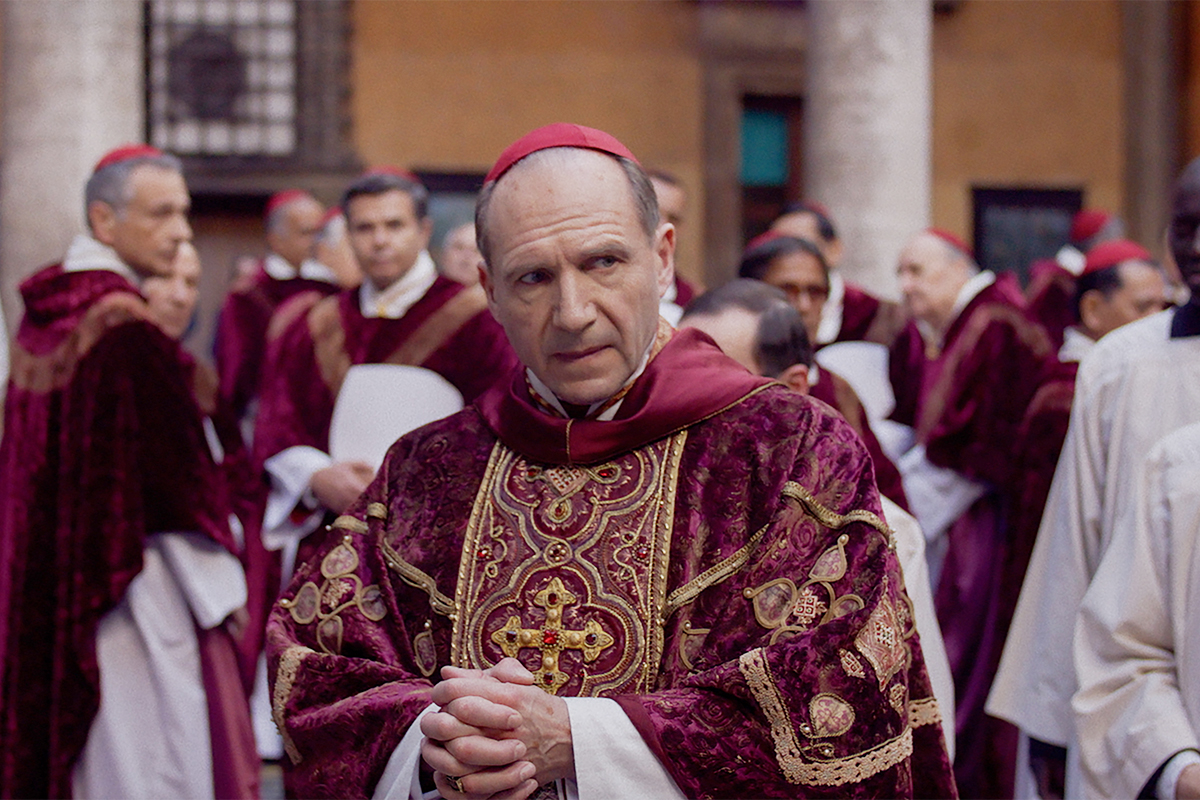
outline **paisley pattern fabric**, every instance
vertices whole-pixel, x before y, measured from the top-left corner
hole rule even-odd
[[[544,451],[598,454],[589,464],[536,457],[522,448],[524,428],[550,419],[530,401],[507,406],[502,425],[489,412],[505,405],[487,400],[396,442],[372,486],[335,527],[325,555],[302,567],[271,618],[268,634],[276,717],[286,741],[289,788],[299,796],[368,796],[409,724],[428,703],[429,689],[441,665],[485,667],[510,654],[524,662],[547,692],[615,698],[686,795],[698,797],[952,797],[956,792],[889,530],[882,519],[868,455],[853,429],[823,405],[776,385],[763,385],[720,356],[705,338],[680,334],[653,360],[642,378],[672,391],[698,362],[728,376],[709,397],[661,418],[659,435],[622,451],[594,442],[537,440]],[[647,431],[647,406],[674,402],[653,390],[631,392],[617,415],[640,440]],[[335,574],[348,582],[334,599],[319,589],[334,571],[326,562],[338,550]],[[346,606],[354,591],[378,586],[379,605]],[[320,627],[337,602],[342,605],[337,638]],[[740,397],[730,402],[723,391],[741,383]]]

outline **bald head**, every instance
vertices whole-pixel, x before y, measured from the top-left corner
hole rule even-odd
[[[942,332],[952,320],[955,301],[963,287],[979,269],[968,254],[934,233],[923,231],[910,239],[900,254],[897,273],[905,309],[915,319],[925,323]]]
[[[306,258],[312,257],[316,238],[321,228],[325,210],[321,203],[309,194],[303,193],[271,210],[266,219],[266,238],[269,249],[283,258],[297,270]]]

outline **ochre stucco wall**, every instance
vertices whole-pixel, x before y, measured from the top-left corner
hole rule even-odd
[[[986,185],[1084,189],[1084,203],[1119,212],[1123,204],[1123,132],[1121,38],[1119,7],[1116,0],[990,0],[961,3],[953,13],[935,18],[933,53],[933,168],[932,217],[934,224],[971,237],[972,233],[971,187]]]
[[[679,258],[690,278],[699,264],[702,212],[702,71],[695,51],[695,10],[689,2],[511,2],[359,0],[353,4],[352,105],[356,148],[366,163],[396,163],[416,169],[485,172],[503,148],[528,130],[553,121],[571,121],[605,129],[624,141],[644,164],[675,172],[692,191]]]

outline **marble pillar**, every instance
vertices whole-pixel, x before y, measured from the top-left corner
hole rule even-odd
[[[805,195],[830,208],[845,246],[842,274],[885,297],[897,296],[894,268],[899,250],[911,235],[929,224],[931,171],[931,46],[932,12],[929,0],[813,0],[808,4],[809,22],[804,147]]]
[[[10,328],[18,323],[22,310],[17,290],[18,283],[38,268],[61,258],[73,236],[85,230],[83,188],[96,160],[111,147],[144,138],[142,4],[139,0],[45,0],[38,2],[1,2],[3,46],[2,123],[0,127],[0,297]]]

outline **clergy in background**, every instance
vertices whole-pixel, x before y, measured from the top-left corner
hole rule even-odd
[[[420,797],[432,790],[451,800],[505,792],[519,799],[550,783],[572,784],[579,797],[792,796],[813,792],[874,797],[954,796],[954,788],[918,636],[864,446],[850,427],[824,405],[742,369],[698,331],[676,332],[659,320],[658,302],[673,276],[674,228],[660,221],[652,187],[631,153],[608,133],[558,123],[533,132],[507,148],[489,174],[475,211],[488,301],[523,364],[461,412],[400,438],[367,491],[335,524],[323,551],[299,571],[272,615],[269,631],[276,716],[287,745],[289,785],[298,796]]]
[[[944,231],[926,230],[913,237],[899,255],[898,276],[905,306],[913,318],[892,346],[889,369],[896,399],[893,419],[914,429],[914,446],[901,457],[900,466],[910,505],[930,542],[936,607],[955,679],[957,724],[956,775],[965,797],[1011,797],[1017,731],[984,716],[983,707],[1007,629],[1003,579],[1010,538],[1005,513],[1017,479],[1012,447],[1050,350],[1044,332],[1023,313],[1020,291],[1012,275],[981,271],[964,243]]]
[[[257,396],[263,371],[268,329],[271,317],[279,306],[291,297],[304,292],[327,296],[339,289],[335,273],[313,258],[315,242],[323,222],[324,208],[311,194],[296,188],[275,193],[267,202],[264,219],[268,251],[251,274],[238,279],[229,291],[218,318],[214,349],[222,396],[239,417],[246,415]]]
[[[903,309],[895,302],[879,299],[856,284],[846,281],[838,270],[844,251],[844,246],[828,210],[821,203],[802,201],[786,205],[783,214],[772,222],[770,230],[776,233],[813,242],[820,247],[829,271],[829,293],[821,312],[820,323],[812,340],[816,348],[838,341],[869,341],[889,346],[906,321]]]
[[[1080,365],[1068,429],[988,709],[992,714],[1014,722],[1032,738],[1069,749],[1075,736],[1069,700],[1078,687],[1070,653],[1077,610],[1106,549],[1120,532],[1132,530],[1136,478],[1147,453],[1156,441],[1177,428],[1200,420],[1200,250],[1196,240],[1200,221],[1200,158],[1187,165],[1173,189],[1169,238],[1172,256],[1192,291],[1190,303],[1120,327],[1096,343]],[[1069,752],[1066,782],[1068,796],[1078,791],[1078,776]]]
[[[207,443],[190,364],[174,339],[161,331],[138,289],[147,277],[169,274],[179,249],[190,237],[189,198],[179,161],[145,145],[120,148],[100,159],[85,189],[88,234],[74,239],[62,262],[35,273],[21,287],[26,310],[16,337],[0,452],[0,554],[0,797],[175,797],[252,796],[257,790],[257,774],[235,787],[215,781],[211,739],[248,734],[248,716],[209,717],[206,648],[223,638],[204,634],[222,626],[246,602],[246,589],[222,497],[222,480]]]

